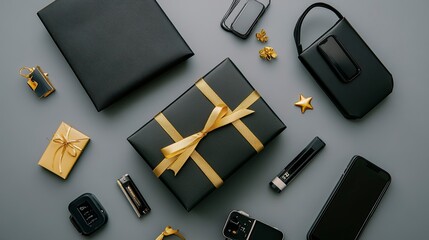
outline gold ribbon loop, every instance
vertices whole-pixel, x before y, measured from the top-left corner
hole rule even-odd
[[[220,177],[214,170],[196,150],[191,155],[191,157],[195,163],[215,187],[218,188],[223,184],[223,180]],[[180,134],[169,121],[161,112],[154,118],[172,139],[176,142],[181,140],[184,138]],[[153,173],[159,178],[163,172],[164,173],[167,169],[177,158],[165,158],[153,169]]]
[[[165,238],[163,237],[174,235],[178,237],[183,240],[186,240],[183,236],[179,231],[178,229],[176,230],[171,227],[172,226],[167,226],[163,232],[155,239],[158,240],[162,240]]]
[[[263,150],[264,146],[262,143],[250,130],[241,120],[239,120],[232,123],[234,126],[256,151],[259,152]],[[204,79],[200,79],[195,85],[212,104],[216,106],[222,104],[226,105],[225,103],[207,83]],[[228,112],[232,112],[237,111],[241,109],[246,109],[259,99],[260,95],[255,91],[254,91],[233,111],[228,108]]]
[[[66,135],[60,134],[56,134],[52,141],[55,143],[60,144],[60,145],[57,149],[54,154],[54,159],[52,162],[52,167],[54,167],[55,158],[60,149],[62,151],[61,152],[59,164],[59,170],[61,174],[62,172],[62,162],[65,152],[66,152],[71,156],[75,158],[77,154],[77,150],[82,151],[82,148],[74,144],[87,139],[89,138],[72,139],[72,140],[69,139],[69,135],[72,127],[68,127],[67,130]]]
[[[253,113],[254,111],[246,109],[242,109],[227,115],[228,111],[227,105],[221,105],[215,107],[212,111],[204,127],[201,131],[194,134],[179,141],[161,149],[161,151],[166,159],[177,157],[173,162],[167,169],[169,169],[173,171],[175,175],[177,174],[189,158],[201,140],[210,132],[214,130],[229,124],[241,118]]]

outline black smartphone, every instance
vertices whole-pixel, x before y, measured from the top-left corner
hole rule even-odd
[[[246,213],[242,211],[235,211],[235,210],[230,213],[226,222],[223,229],[223,235],[229,240],[283,240],[283,233],[277,229],[273,227],[252,218]]]
[[[362,157],[358,156],[354,156],[329,198],[307,235],[307,240],[356,240],[378,205],[389,185],[391,181],[391,177],[389,173]]]

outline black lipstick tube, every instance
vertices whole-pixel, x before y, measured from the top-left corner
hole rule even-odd
[[[315,137],[290,163],[286,166],[284,170],[279,173],[270,183],[271,188],[272,188],[278,192],[280,192],[296,177],[313,158],[320,150],[324,148],[326,144],[318,137]]]

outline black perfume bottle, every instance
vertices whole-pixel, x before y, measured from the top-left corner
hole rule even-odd
[[[70,203],[68,207],[70,214],[71,214],[69,218],[72,223],[79,232],[84,235],[89,235],[96,231],[107,223],[108,216],[105,210],[101,204],[98,200],[93,194],[89,193],[85,193]]]

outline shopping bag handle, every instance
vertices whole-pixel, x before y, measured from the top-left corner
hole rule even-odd
[[[319,2],[318,2],[309,6],[303,13],[298,20],[295,27],[294,32],[294,37],[296,45],[298,51],[298,55],[302,53],[302,47],[300,39],[301,31],[302,24],[304,19],[309,12],[314,8],[316,7],[320,7],[325,8],[332,11],[333,12],[337,15],[339,19],[343,19],[343,17],[341,13],[333,7],[325,3]]]

